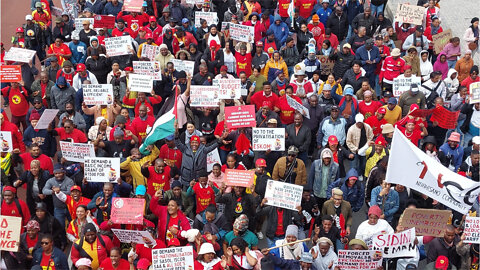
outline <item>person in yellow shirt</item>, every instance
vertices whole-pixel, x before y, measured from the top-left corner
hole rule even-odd
[[[141,58],[143,48],[145,45],[158,46],[154,41],[152,33],[148,33],[145,35],[146,41],[146,42],[140,44],[138,49],[137,56],[139,58]]]
[[[157,147],[153,145],[148,145],[147,149],[152,152],[148,155],[142,158],[140,152],[138,148],[133,148],[131,151],[131,155],[125,161],[120,164],[120,168],[123,170],[128,170],[132,178],[132,182],[128,183],[133,185],[134,191],[138,185],[142,185],[147,186],[146,179],[141,172],[142,165],[153,162],[159,155],[160,151]]]
[[[393,125],[402,118],[402,109],[397,104],[397,99],[394,97],[390,97],[388,100],[388,104],[383,106],[386,110],[386,115],[385,113],[384,119],[389,123]]]

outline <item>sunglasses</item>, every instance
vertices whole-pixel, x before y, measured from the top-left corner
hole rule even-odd
[[[49,245],[51,243],[49,242],[41,242],[41,245]]]
[[[294,154],[288,154],[288,156],[292,157],[296,157],[296,155]]]

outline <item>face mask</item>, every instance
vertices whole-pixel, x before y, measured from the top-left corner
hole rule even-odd
[[[310,60],[314,60],[315,59],[315,55],[308,55],[308,59]]]
[[[74,111],[74,109],[68,109],[65,111],[69,114],[72,114]]]

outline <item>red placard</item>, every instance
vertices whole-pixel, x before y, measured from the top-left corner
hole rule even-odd
[[[415,117],[426,117],[431,114],[432,114],[434,109],[415,109],[417,110],[413,110],[409,115]]]
[[[255,173],[254,171],[244,170],[230,169],[226,169],[225,174],[225,184],[229,186],[233,186],[250,187],[253,183]]]
[[[455,129],[456,127],[460,111],[453,112],[443,107],[439,106],[440,107],[435,108],[432,115],[430,119],[432,122],[434,121],[438,122],[438,126],[445,129]]]
[[[225,119],[228,129],[234,129],[244,127],[256,127],[255,113],[255,109],[254,105],[245,105],[243,106],[235,106],[225,107]]]
[[[115,28],[115,18],[114,16],[102,15],[95,15],[94,18],[94,27],[97,28],[102,28],[106,27],[107,29],[111,29]]]
[[[123,6],[125,11],[134,12],[139,12],[141,11],[144,0],[124,0]]]
[[[112,199],[111,215],[111,219],[113,223],[118,224],[143,224],[143,216],[145,204],[145,199],[133,198],[120,198],[116,197]]]
[[[1,66],[0,67],[0,81],[3,82],[20,82],[22,79],[21,73],[21,69],[20,65],[3,65]]]

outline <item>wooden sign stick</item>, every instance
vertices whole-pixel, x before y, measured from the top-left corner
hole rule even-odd
[[[270,251],[277,248],[283,247],[289,245],[293,245],[295,244],[304,242],[312,240],[310,239],[312,238],[308,238],[300,240],[299,240],[292,242],[283,244],[278,246],[272,247],[267,249],[267,251]]]

